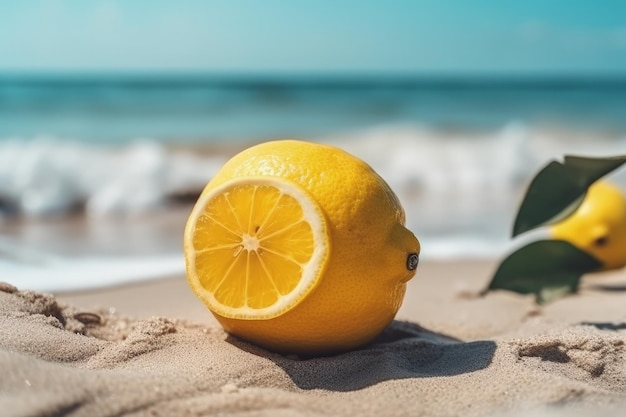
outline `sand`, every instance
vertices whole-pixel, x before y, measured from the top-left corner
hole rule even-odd
[[[480,298],[475,295],[487,284],[495,262],[425,262],[420,265],[417,276],[410,282],[405,300],[396,320],[371,346],[331,357],[300,358],[275,354],[228,336],[189,290],[183,276],[134,285],[88,292],[47,295],[29,291],[7,277],[0,289],[0,415],[7,416],[395,416],[598,416],[622,416],[626,407],[626,274],[622,271],[586,276],[580,293],[540,308],[528,297],[499,291]]]

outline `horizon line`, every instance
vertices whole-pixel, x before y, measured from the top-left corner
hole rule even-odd
[[[273,71],[166,71],[156,70],[92,71],[73,70],[35,71],[0,70],[0,84],[61,85],[92,86],[99,85],[140,86],[199,86],[276,88],[294,86],[317,88],[382,87],[467,87],[475,86],[533,87],[620,86],[626,87],[626,73],[529,72],[424,72],[320,71],[313,72]]]

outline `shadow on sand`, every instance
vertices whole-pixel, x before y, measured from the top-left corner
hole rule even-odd
[[[593,284],[595,285],[590,285],[589,288],[595,290],[600,291],[611,292],[615,292],[617,293],[622,292],[626,292],[626,284]]]
[[[626,329],[626,323],[599,322],[582,322],[579,324],[587,326],[592,326],[600,330],[618,331]]]
[[[410,322],[394,321],[374,342],[364,348],[333,356],[305,358],[294,358],[271,353],[230,336],[227,341],[253,354],[268,358],[285,371],[299,388],[306,389],[323,389],[337,391],[349,391],[361,389],[387,380],[413,378],[443,377],[478,371],[490,365],[497,345],[491,341],[464,342],[447,336],[430,331]]]

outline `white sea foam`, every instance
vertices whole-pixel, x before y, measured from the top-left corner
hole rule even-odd
[[[164,146],[146,139],[140,140],[121,148],[94,146],[79,143],[48,138],[41,138],[33,140],[8,139],[0,141],[0,200],[13,209],[27,216],[37,216],[68,211],[84,205],[87,215],[98,216],[115,213],[143,212],[163,206],[169,194],[180,191],[200,189],[225,161],[224,156],[200,157],[188,152],[167,152]]]
[[[350,134],[326,138],[327,142],[336,144],[367,161],[389,182],[398,189],[418,187],[430,193],[447,193],[451,191],[468,194],[480,190],[496,191],[524,184],[543,165],[552,159],[561,159],[566,153],[587,156],[613,156],[626,153],[626,137],[616,138],[531,129],[520,123],[513,122],[492,133],[444,133],[417,126],[384,126]]]
[[[6,239],[0,239],[0,268],[2,279],[8,279],[19,288],[50,292],[90,289],[158,278],[184,273],[184,262],[182,254],[161,255],[157,256],[115,257],[90,255],[79,257],[69,257],[29,248]]]
[[[424,256],[436,258],[471,258],[500,256],[506,251],[510,241],[510,232],[517,208],[527,184],[537,171],[550,160],[560,160],[565,154],[585,156],[614,156],[626,153],[626,137],[618,138],[601,135],[589,136],[583,133],[531,129],[519,123],[510,123],[492,134],[476,133],[441,133],[418,126],[384,126],[348,135],[326,138],[326,142],[336,144],[365,160],[386,179],[399,196],[406,211],[408,226],[418,234],[423,245]],[[612,180],[626,187],[626,168],[611,175]]]
[[[83,259],[60,259],[55,262],[46,264],[27,264],[17,263],[0,258],[0,269],[3,273],[4,279],[10,279],[12,284],[16,285],[21,289],[28,289],[46,292],[73,291],[85,290],[154,279],[177,275],[184,273],[184,262],[181,256],[174,255],[165,257],[112,258],[100,257],[91,257]]]
[[[49,138],[22,140],[16,138],[0,140],[0,200],[23,214],[35,216],[68,211],[84,204],[87,214],[97,216],[111,213],[148,211],[163,205],[169,194],[200,189],[214,174],[230,155],[198,156],[189,151],[170,152],[164,145],[148,139],[141,139],[116,148]],[[491,134],[444,133],[417,126],[386,126],[318,139],[338,145],[368,162],[382,175],[399,194],[421,193],[428,195],[470,195],[501,192],[524,184],[536,170],[550,159],[560,158],[565,154],[600,156],[623,154],[626,150],[626,138],[616,139],[578,135],[573,137],[561,132],[533,131],[520,124],[512,123]]]
[[[512,123],[493,133],[471,133],[432,131],[422,126],[381,126],[371,129],[320,138],[316,140],[337,145],[367,161],[396,191],[406,211],[408,227],[420,237],[423,258],[438,259],[461,258],[491,258],[500,256],[511,248],[510,230],[518,204],[527,183],[541,166],[566,154],[590,156],[614,156],[626,153],[626,138],[532,129],[520,124]],[[68,211],[82,205],[87,215],[94,217],[123,213],[141,213],[163,207],[170,195],[188,191],[198,192],[231,154],[204,156],[187,151],[172,151],[155,141],[141,140],[115,148],[47,138],[32,140],[0,140],[0,204],[25,216],[37,216]],[[70,261],[54,256],[42,264],[29,257],[26,262],[0,255],[0,271],[16,278],[19,285],[42,290],[57,290],[88,288],[183,272],[182,254],[128,258],[104,258],[95,254]],[[626,188],[626,169],[620,169],[611,177]],[[81,279],[88,273],[91,278],[88,282]],[[42,267],[47,278],[43,281]]]

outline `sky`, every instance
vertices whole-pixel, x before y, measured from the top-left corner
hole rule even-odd
[[[373,0],[179,0],[1,0],[0,5],[0,72],[47,72],[168,71],[269,73],[489,73],[626,74],[626,0],[531,0],[511,2],[492,0]]]

